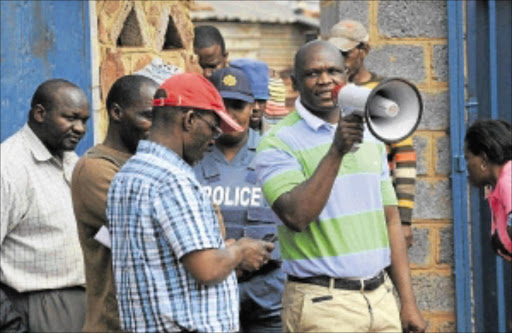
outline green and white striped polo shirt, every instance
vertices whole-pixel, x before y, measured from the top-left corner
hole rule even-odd
[[[324,275],[334,277],[349,277],[362,278],[371,277],[390,264],[390,249],[384,211],[384,205],[396,205],[397,201],[390,177],[385,147],[366,128],[363,141],[356,152],[345,155],[326,205],[317,219],[301,232],[294,231],[282,224],[278,226],[284,273],[300,277]],[[326,154],[334,138],[336,125],[327,123],[306,110],[298,100],[296,104],[296,110],[273,127],[265,136],[258,147],[255,167],[265,195],[270,204],[284,194],[311,177],[319,163]]]

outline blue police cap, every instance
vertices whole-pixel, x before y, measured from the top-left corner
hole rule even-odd
[[[215,70],[210,78],[210,80],[217,89],[223,98],[241,100],[246,102],[253,103],[254,99],[252,89],[248,77],[239,69],[228,67]]]
[[[269,68],[265,62],[255,60],[251,59],[237,59],[230,62],[230,66],[241,69],[248,77],[250,81],[253,92],[254,98],[257,99],[268,100],[270,96],[269,93]]]

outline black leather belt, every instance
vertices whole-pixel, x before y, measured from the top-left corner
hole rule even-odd
[[[385,278],[383,270],[379,274],[374,277],[368,279],[360,280],[340,278],[334,278],[334,288],[340,289],[351,290],[360,290],[369,291],[377,289],[384,281]],[[331,278],[327,276],[316,276],[304,278],[295,277],[295,276],[288,275],[288,280],[294,282],[310,284],[318,285],[320,286],[329,287],[330,285]]]

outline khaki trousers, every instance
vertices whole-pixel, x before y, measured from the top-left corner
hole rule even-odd
[[[355,291],[331,288],[308,284],[287,281],[283,297],[283,304],[282,316],[284,332],[402,332],[400,317],[396,300],[393,294],[393,286],[388,276],[380,287],[372,291]]]

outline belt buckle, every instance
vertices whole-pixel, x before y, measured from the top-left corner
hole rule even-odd
[[[375,276],[370,278],[366,280],[362,279],[360,280],[361,284],[361,292],[365,291],[366,286],[368,286],[364,283],[367,281],[370,282],[375,283],[379,282],[379,280],[383,279],[383,273],[382,271],[375,275]]]

